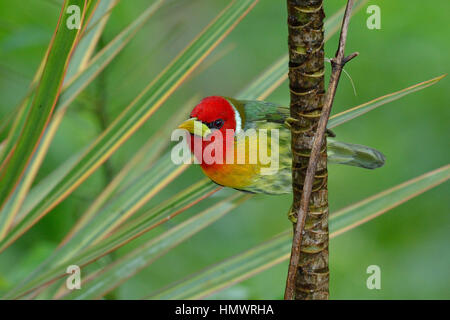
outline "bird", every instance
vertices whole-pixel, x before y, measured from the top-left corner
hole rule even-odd
[[[292,173],[291,132],[287,121],[290,115],[289,108],[270,102],[255,100],[242,100],[221,96],[210,96],[202,99],[193,109],[188,119],[181,123],[177,128],[185,130],[190,139],[189,146],[191,152],[198,161],[204,174],[216,184],[249,193],[278,195],[292,192]],[[329,137],[327,143],[328,163],[334,163],[350,165],[369,169],[373,169],[383,166],[385,162],[385,156],[379,151],[366,146],[341,142]],[[267,143],[268,155],[278,151],[278,160],[276,168],[271,168],[271,164],[264,162],[259,158],[255,161],[249,161],[249,155],[252,151],[257,154],[260,140],[258,133],[262,128],[267,130]],[[211,147],[216,138],[212,139],[214,133],[222,134],[222,148],[216,149]],[[213,149],[211,153],[215,161],[201,161],[207,148]],[[273,129],[277,129],[278,137],[278,143],[275,147],[272,143]],[[236,150],[245,150],[245,156],[238,161]],[[328,135],[335,136],[332,132],[328,131]],[[200,147],[195,147],[196,142]]]

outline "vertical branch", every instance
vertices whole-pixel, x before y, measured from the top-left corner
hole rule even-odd
[[[293,242],[286,286],[285,299],[327,299],[329,295],[328,284],[329,279],[328,264],[328,217],[326,159],[326,150],[325,137],[326,127],[331,110],[340,76],[344,65],[353,58],[357,56],[357,52],[345,57],[344,52],[349,22],[353,0],[348,0],[341,31],[338,50],[335,58],[331,59],[332,69],[329,86],[318,121],[312,125],[317,126],[314,134],[308,137],[312,145],[304,179],[302,192],[297,188],[300,176],[295,172],[304,171],[304,167],[297,168],[297,155],[293,152],[299,138],[296,131],[294,125],[303,123],[301,117],[295,118],[293,95],[291,94],[291,115],[293,159],[293,181],[294,193],[293,218],[297,220]],[[291,77],[291,91],[294,84]],[[305,0],[297,2],[314,2]],[[300,202],[296,202],[300,195]],[[319,97],[323,99],[323,94]]]
[[[290,107],[291,144],[293,159],[292,167],[293,183],[293,204],[290,214],[291,219],[295,224],[301,203],[302,192],[315,132],[323,106],[324,96],[324,36],[323,23],[324,17],[323,0],[287,0],[289,37],[288,39],[289,51]],[[301,240],[301,261],[296,261],[295,267],[290,274],[291,280],[287,282],[285,299],[328,299],[328,210],[326,144],[321,151],[316,175],[313,182],[314,187],[310,211],[305,220],[307,225]]]

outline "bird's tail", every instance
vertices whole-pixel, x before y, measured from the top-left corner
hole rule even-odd
[[[342,164],[360,167],[369,169],[373,169],[378,168],[384,165],[385,161],[385,156],[379,151],[369,147],[361,145],[345,143],[337,141],[333,139],[328,138],[327,148],[328,160],[329,163]]]

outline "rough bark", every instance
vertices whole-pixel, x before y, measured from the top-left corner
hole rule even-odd
[[[289,55],[290,107],[290,123],[292,135],[291,145],[293,156],[293,205],[290,217],[294,224],[294,229],[301,203],[303,184],[305,177],[315,133],[324,103],[324,33],[323,26],[324,14],[322,0],[287,0],[288,13],[289,45]],[[314,180],[300,248],[300,258],[298,264],[294,294],[295,299],[329,299],[328,238],[328,207],[326,143],[322,143],[323,147],[321,151]]]

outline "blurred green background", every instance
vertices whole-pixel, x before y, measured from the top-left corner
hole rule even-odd
[[[330,241],[331,299],[450,299],[450,216],[449,183],[445,183],[370,222]],[[335,102],[334,113],[447,72],[450,68],[448,26],[449,0],[436,0],[432,5],[424,2],[404,0],[369,1],[355,16],[350,25],[347,52],[360,51],[360,56],[345,67],[355,83],[356,95],[347,76],[342,77]],[[396,101],[336,129],[339,140],[372,146],[386,154],[387,162],[383,168],[373,171],[341,166],[330,166],[329,191],[331,212],[448,163],[450,156],[449,130],[450,110],[449,78],[445,78],[436,85]],[[128,104],[229,1],[225,0],[176,0],[156,13],[126,48],[102,74],[106,97],[98,97],[98,81],[92,84],[72,106],[59,130],[38,176],[38,181],[77,150],[85,146],[102,131],[93,107],[100,98],[107,104],[107,121],[112,121]],[[286,1],[260,0],[260,2],[204,63],[200,68],[165,104],[112,158],[109,164],[115,173],[164,121],[194,95],[235,95],[268,66],[287,52]],[[153,290],[262,242],[290,227],[286,214],[291,202],[291,195],[277,197],[258,195],[211,226],[181,245],[122,285],[115,293],[117,298],[139,298],[149,295]],[[22,99],[48,45],[58,18],[61,1],[53,0],[0,1],[0,119],[4,119]],[[5,290],[21,279],[54,248],[105,183],[107,171],[102,167],[67,199],[0,257],[0,291]],[[243,299],[282,299],[287,267],[286,262],[211,297]],[[111,17],[102,40],[106,44],[148,5],[148,0],[120,1]],[[381,7],[381,30],[369,30],[365,24],[369,15],[364,11],[372,3]],[[366,285],[368,265],[378,265],[381,269],[381,290],[367,290]],[[288,87],[286,82],[267,99],[285,105],[289,104]],[[193,166],[180,179],[187,186],[203,174],[198,167]],[[343,5],[345,1],[325,0],[325,10],[328,17]],[[326,45],[326,57],[332,57],[337,47],[336,34]],[[118,251],[117,255],[122,255],[146,239],[146,235]],[[182,186],[169,185],[161,196],[172,194]],[[175,222],[169,222],[156,233],[169,228]],[[176,217],[183,220],[194,211]],[[158,197],[149,206],[158,203]]]

